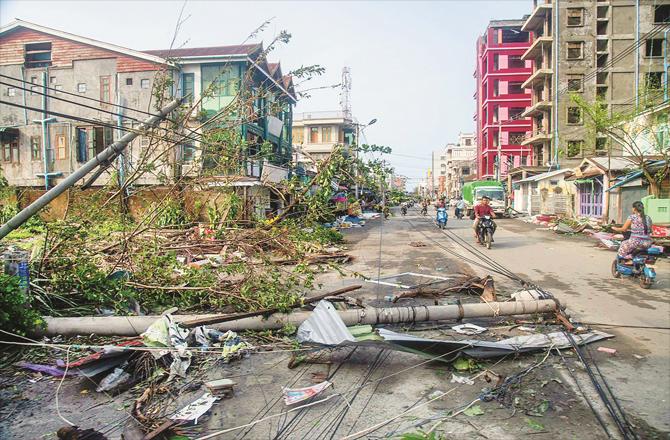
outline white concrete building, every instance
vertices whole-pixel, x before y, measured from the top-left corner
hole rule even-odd
[[[305,168],[309,169],[313,163],[310,158],[318,161],[327,158],[331,153],[336,145],[342,145],[347,147],[355,143],[356,131],[356,124],[353,119],[345,117],[344,111],[319,111],[294,114],[292,127],[293,133],[293,149],[299,152],[297,159],[298,164],[302,161]]]
[[[459,196],[463,185],[463,179],[473,174],[476,174],[476,155],[477,149],[475,133],[460,133],[458,143],[456,144],[448,144],[445,150],[446,161],[445,162],[446,173],[445,182],[445,192],[447,197],[454,197]]]

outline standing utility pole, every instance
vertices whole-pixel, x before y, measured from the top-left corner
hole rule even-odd
[[[52,117],[48,117],[48,90],[47,85],[48,77],[48,73],[46,70],[42,75],[42,119],[33,120],[33,122],[41,124],[42,138],[42,143],[43,174],[45,190],[49,190],[49,177],[54,176],[58,176],[62,173],[49,173],[49,159],[48,154],[50,142],[50,136],[48,124],[56,120],[56,118]],[[26,92],[24,90],[24,98]]]
[[[123,152],[127,145],[138,136],[138,133],[154,126],[161,121],[171,112],[181,104],[182,98],[173,101],[159,111],[159,113],[146,119],[137,131],[129,132],[120,139],[106,148],[71,174],[50,190],[5,223],[0,229],[0,239],[4,238],[9,233],[20,226],[27,220],[81,179],[89,173],[101,165],[105,165]]]

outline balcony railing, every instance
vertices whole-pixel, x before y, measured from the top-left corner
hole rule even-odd
[[[526,134],[525,138],[520,145],[530,145],[540,143],[542,143],[551,139],[552,135],[543,129],[535,130]]]

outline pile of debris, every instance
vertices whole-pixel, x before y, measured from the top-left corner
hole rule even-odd
[[[33,371],[57,377],[70,376],[81,376],[86,378],[101,377],[96,391],[117,393],[126,390],[147,379],[165,376],[168,383],[178,377],[185,378],[192,361],[192,350],[216,353],[225,363],[239,358],[253,348],[233,331],[222,332],[203,326],[187,329],[179,325],[170,314],[165,314],[154,322],[146,331],[139,336],[104,346],[92,346],[78,345],[79,348],[91,348],[94,352],[71,362],[57,361],[55,365],[47,365],[24,362],[18,362],[17,366]]]
[[[22,362],[19,367],[58,377],[77,377],[96,382],[97,392],[115,395],[133,389],[138,393],[130,409],[134,421],[127,426],[128,438],[148,439],[188,434],[194,425],[224,398],[234,398],[235,380],[226,376],[196,381],[186,378],[194,368],[210,368],[207,362],[212,358],[227,363],[269,348],[249,342],[253,337],[249,334],[243,339],[235,332],[244,329],[277,329],[296,326],[295,340],[300,346],[292,345],[293,358],[288,366],[292,368],[324,350],[329,353],[341,348],[362,346],[382,350],[394,350],[416,354],[428,359],[452,363],[457,370],[464,364],[466,369],[477,360],[503,358],[509,355],[538,352],[585,344],[613,336],[605,333],[579,329],[569,337],[560,327],[562,313],[559,302],[536,291],[517,291],[508,302],[497,302],[493,279],[486,277],[457,277],[429,282],[401,291],[396,298],[400,305],[384,308],[368,307],[358,301],[346,301],[345,310],[337,310],[331,301],[362,286],[354,286],[306,298],[292,306],[295,310],[314,303],[312,310],[281,313],[274,309],[224,315],[190,316],[166,314],[156,318],[138,316],[79,318],[52,318],[47,321],[49,335],[59,334],[65,329],[76,334],[88,334],[80,323],[100,320],[99,328],[107,328],[124,335],[140,334],[103,345],[93,346],[77,345],[77,349],[94,350],[75,360],[46,365]],[[286,386],[281,391],[284,404],[293,408],[318,404],[342,395],[331,390],[336,383],[332,376],[326,375],[303,387]],[[402,323],[423,322],[446,324],[454,336],[447,338],[431,338],[402,333],[387,326]],[[480,296],[478,302],[416,307],[401,305],[404,299],[420,296],[440,297],[454,293]],[[506,317],[533,316],[550,318],[525,320],[519,329],[527,333],[509,337],[497,334],[494,327],[475,324],[472,320],[485,325],[486,319],[499,324]],[[176,405],[170,397],[188,386],[191,393],[187,404]],[[545,329],[553,325],[554,330],[544,333],[528,323],[542,322]],[[451,382],[470,384],[468,377],[455,375]],[[126,330],[121,331],[111,322],[127,320]],[[62,432],[76,432],[79,428],[69,427]],[[129,435],[132,428],[138,432],[134,438]],[[291,341],[284,340],[285,347],[291,347]],[[496,382],[502,384],[505,378],[499,376]]]
[[[620,244],[624,239],[623,234],[612,232],[612,225],[602,225],[597,218],[585,218],[585,217],[574,219],[561,217],[554,215],[536,215],[524,219],[525,222],[543,226],[547,230],[551,230],[559,234],[563,234],[572,235],[581,233],[597,240],[598,245],[606,249],[613,250],[618,250]],[[650,234],[655,245],[662,253],[665,247],[670,248],[670,227],[654,225]]]

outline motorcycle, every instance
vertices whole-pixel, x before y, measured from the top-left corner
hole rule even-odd
[[[634,278],[639,278],[639,283],[642,288],[647,289],[654,283],[656,276],[654,265],[658,256],[662,252],[657,248],[647,248],[649,249],[637,250],[632,254],[633,259],[625,259],[617,255],[616,259],[612,262],[612,276],[619,279],[622,275]]]
[[[480,243],[490,249],[493,241],[493,233],[494,229],[492,217],[487,215],[480,218],[480,220],[478,224],[478,228],[477,232]]]
[[[436,219],[437,224],[440,229],[445,229],[447,224],[448,216],[446,208],[442,207],[438,207],[440,208],[437,208]]]
[[[456,218],[460,220],[463,219],[464,215],[463,214],[463,210],[456,207],[454,213]]]
[[[407,212],[407,208],[404,204],[402,207],[401,205],[401,212],[402,216],[406,216]]]
[[[427,214],[427,206],[423,205],[425,206],[422,206],[421,213],[422,216],[426,216]]]

